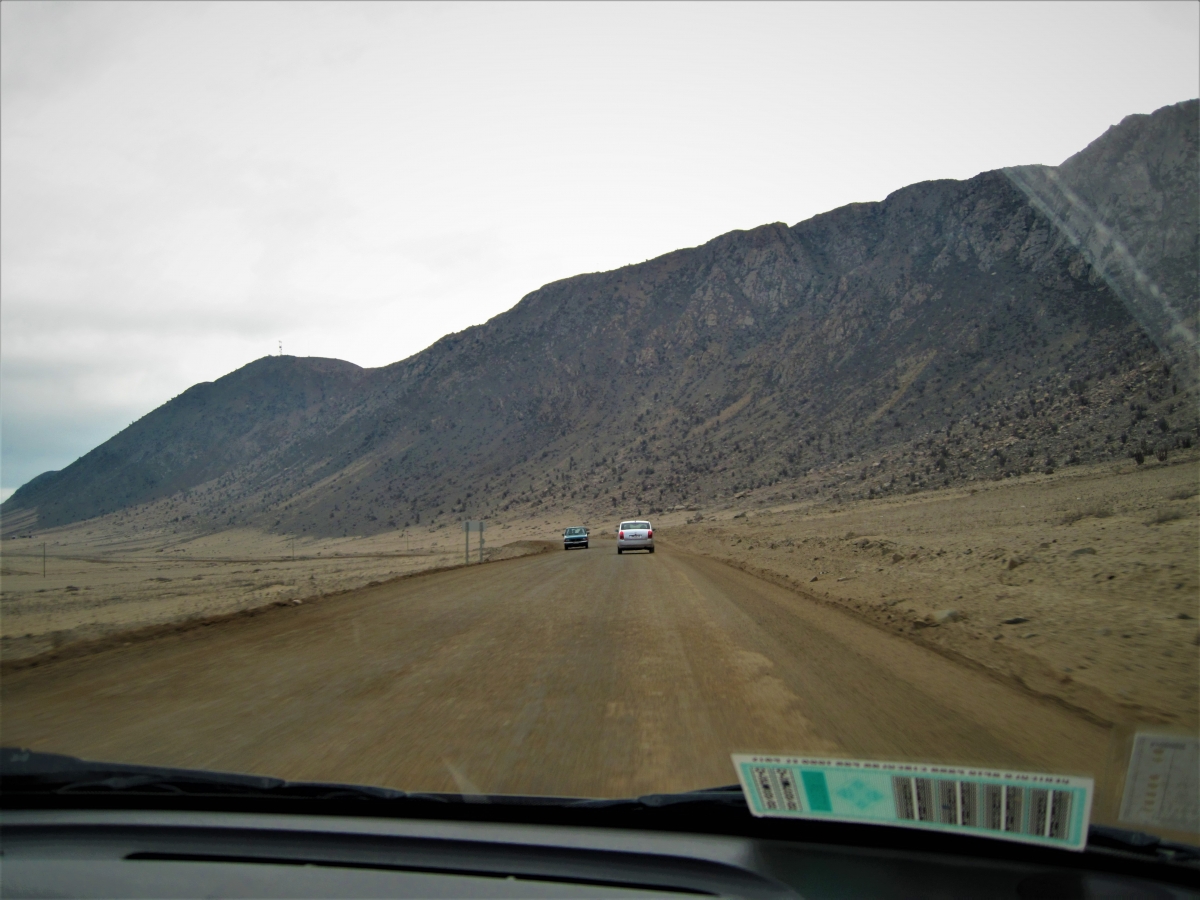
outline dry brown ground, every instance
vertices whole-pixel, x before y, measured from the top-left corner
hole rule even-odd
[[[6,664],[153,626],[198,621],[284,603],[294,604],[409,575],[464,564],[464,535],[446,529],[364,539],[295,540],[242,528],[203,536],[149,527],[134,529],[106,520],[93,521],[38,533],[31,539],[4,540],[0,547],[0,657]],[[523,541],[514,529],[497,528],[486,534],[484,560],[504,559],[546,549],[545,543]],[[472,536],[472,563],[478,559],[478,537]],[[43,541],[46,545],[45,573],[43,578]]]
[[[1110,722],[1152,722],[1197,728],[1200,595],[1200,467],[1194,459],[1170,465],[1107,465],[884,500],[864,501],[836,507],[797,503],[755,507],[753,496],[740,499],[741,507],[700,511],[690,524],[679,524],[679,512],[660,523],[659,537],[677,547],[725,561],[851,611],[953,657],[990,669]]]
[[[655,519],[659,538],[680,549],[719,559],[866,618],[878,625],[1088,712],[1104,722],[1157,722],[1197,728],[1200,591],[1200,462],[1193,459],[1136,467],[1131,463],[1074,469],[950,490],[838,505],[789,501],[766,490],[700,512],[676,510]],[[100,520],[37,534],[30,540],[5,540],[0,547],[0,655],[8,664],[71,645],[151,626],[197,620],[332,594],[463,562],[463,534],[447,528],[363,538],[295,541],[279,536],[239,529],[201,537],[128,516],[122,524]],[[486,558],[497,559],[545,549],[577,517],[568,513],[547,513],[488,526]],[[610,548],[615,519],[589,521],[596,545]],[[41,575],[41,541],[47,544],[47,577]]]

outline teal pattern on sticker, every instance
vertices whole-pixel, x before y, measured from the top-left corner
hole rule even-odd
[[[860,779],[856,779],[847,785],[842,787],[838,792],[838,796],[860,811],[866,811],[885,798],[884,794],[870,787]]]
[[[824,773],[820,771],[802,771],[801,776],[810,809],[816,812],[832,812],[832,805]]]

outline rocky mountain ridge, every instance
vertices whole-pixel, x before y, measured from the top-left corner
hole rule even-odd
[[[549,509],[586,516],[643,514],[765,488],[793,496],[872,497],[1107,458],[1172,454],[1198,440],[1194,344],[1200,300],[1197,291],[1197,100],[1130,117],[1060,167],[1027,167],[905,187],[878,203],[853,204],[788,227],[780,223],[731,234],[633,266],[565,279],[532,292],[507,312],[390,366],[368,371],[337,360],[268,357],[176,397],[60,472],[39,476],[4,503],[3,516],[35,509],[39,529],[143,507],[185,529],[213,530],[238,525],[312,535],[368,534],[423,523],[531,515]]]

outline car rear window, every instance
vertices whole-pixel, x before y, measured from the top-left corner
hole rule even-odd
[[[633,522],[625,522],[620,525],[621,529],[650,529],[650,523],[642,521],[635,521]]]

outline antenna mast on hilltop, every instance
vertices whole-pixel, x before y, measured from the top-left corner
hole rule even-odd
[[[282,341],[280,340],[278,341],[279,351],[279,355],[281,358],[283,354],[282,351]]]

